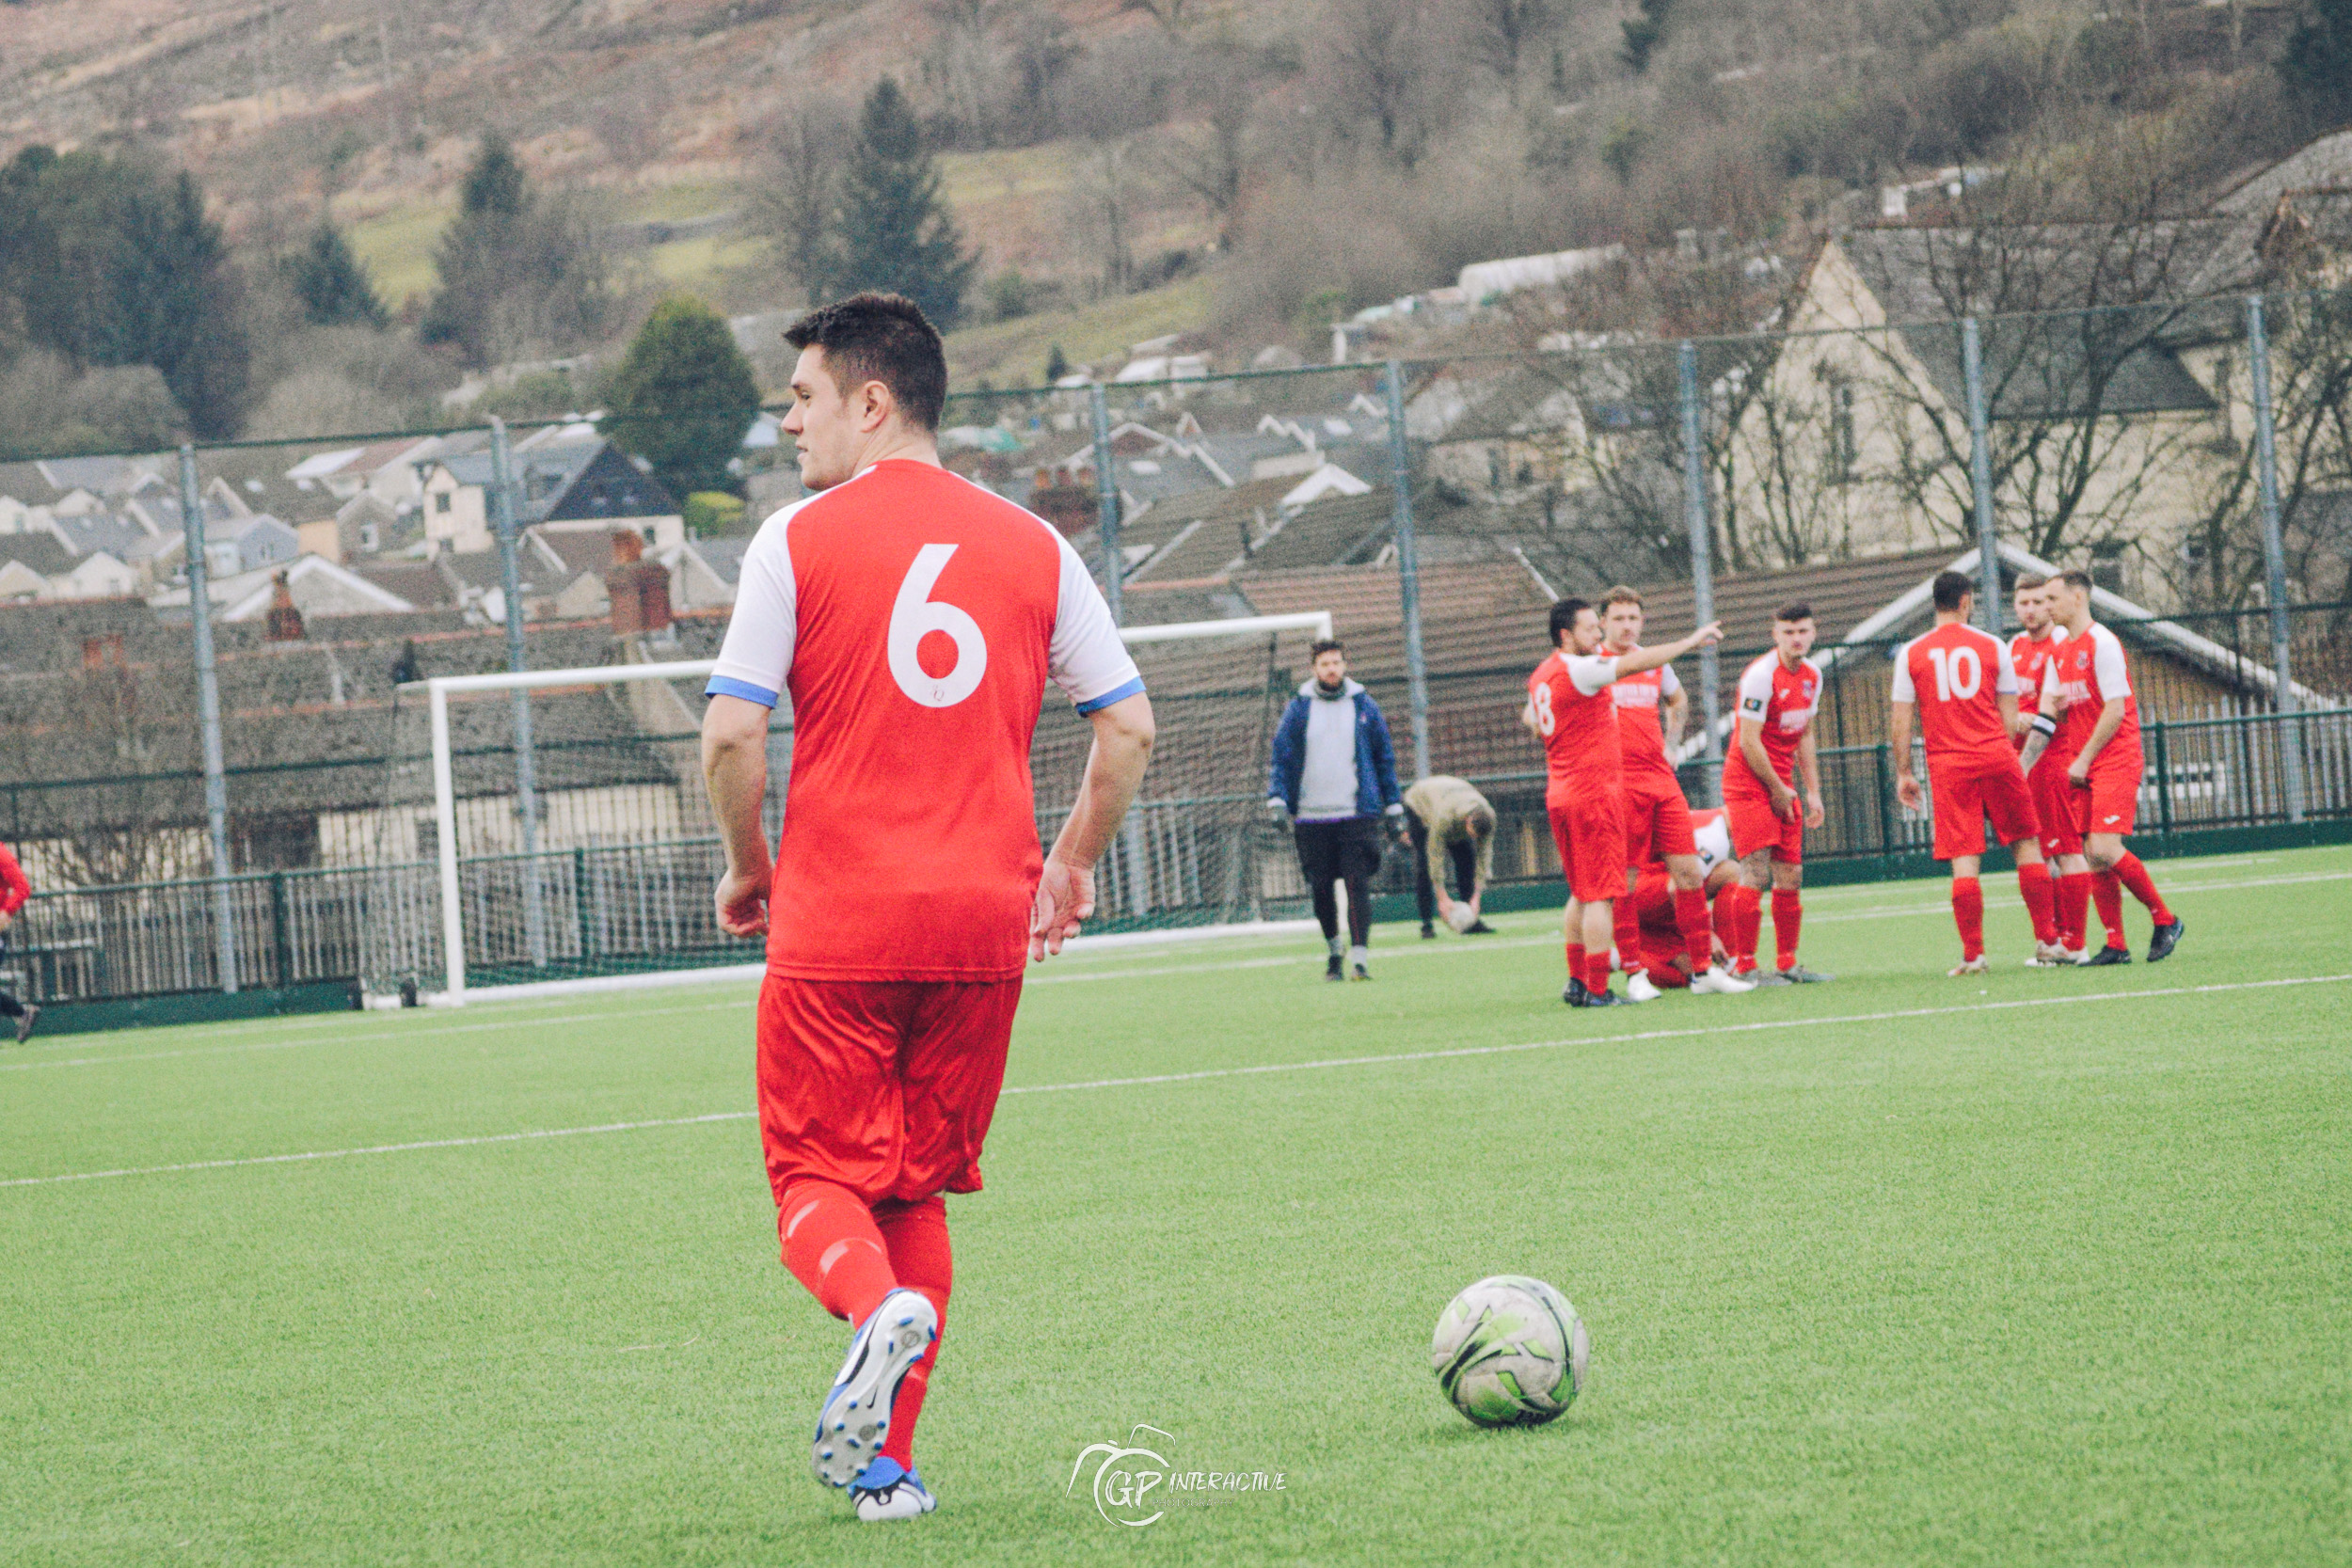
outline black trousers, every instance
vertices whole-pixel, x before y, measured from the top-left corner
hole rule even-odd
[[[1376,819],[1358,818],[1336,821],[1295,823],[1295,835],[1300,864],[1309,885],[1316,916],[1327,941],[1338,935],[1336,883],[1344,882],[1347,891],[1351,946],[1368,946],[1370,917],[1370,880],[1377,871],[1381,854]]]
[[[1435,888],[1428,871],[1427,847],[1429,833],[1425,823],[1407,806],[1406,819],[1414,855],[1415,893],[1420,921],[1426,926],[1434,920],[1436,909]],[[1471,841],[1457,839],[1447,845],[1455,898],[1466,903],[1476,891],[1477,848]]]
[[[4,990],[0,990],[0,1017],[15,1018],[23,1015],[24,1008],[13,996]],[[0,958],[5,958],[8,949],[8,941],[5,933],[0,933]]]

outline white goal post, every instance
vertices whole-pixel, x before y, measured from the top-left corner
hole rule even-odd
[[[450,694],[706,678],[714,669],[716,660],[694,660],[433,677],[401,685],[400,691],[424,691],[428,705],[445,989],[436,1000],[443,1006],[464,1006],[468,996],[458,828],[449,709]],[[1328,610],[1301,612],[1126,627],[1120,634],[1127,644],[1137,645],[1221,637],[1257,637],[1287,632],[1310,632],[1327,640],[1334,625]],[[530,987],[534,993],[548,989],[543,982]],[[694,972],[674,972],[685,978]]]

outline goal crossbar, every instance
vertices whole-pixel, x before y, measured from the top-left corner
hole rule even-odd
[[[428,702],[444,963],[444,1006],[464,1006],[467,994],[463,911],[448,700],[452,693],[543,689],[707,677],[716,668],[716,660],[699,659],[640,664],[437,676],[399,685],[402,692],[424,691]],[[1121,641],[1132,645],[1225,636],[1262,636],[1288,631],[1311,632],[1323,640],[1332,637],[1333,621],[1329,611],[1304,611],[1120,628]]]

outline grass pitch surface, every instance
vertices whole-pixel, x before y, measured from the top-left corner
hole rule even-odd
[[[2024,914],[1993,880],[1994,974],[1947,982],[1956,944],[1938,883],[1830,889],[1808,895],[1805,956],[1836,983],[1589,1015],[1565,1010],[1550,917],[1508,918],[1501,937],[1426,942],[1380,927],[1373,985],[1326,986],[1311,938],[1098,950],[1035,974],[978,1196],[950,1201],[960,1279],[917,1452],[942,1510],[911,1526],[863,1527],[808,1475],[807,1430],[846,1338],[780,1268],[750,1107],[750,991],[710,989],[58,1039],[0,1056],[0,1561],[16,1562],[961,1563],[1117,1560],[2311,1563],[2351,1556],[2352,1341],[2352,850],[2157,864],[2190,934],[2169,964],[2053,974],[2022,969]],[[1554,1281],[1592,1325],[1596,1386],[1551,1427],[1480,1433],[1443,1404],[1425,1362],[1437,1311],[1462,1284],[1498,1271]],[[1280,1491],[1175,1494],[1147,1528],[1106,1524],[1073,1465],[1136,1426],[1176,1469],[1280,1474]]]

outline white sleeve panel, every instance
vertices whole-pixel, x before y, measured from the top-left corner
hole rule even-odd
[[[2013,663],[2007,650],[1998,641],[1987,634],[1982,641],[1989,645],[1987,657],[1996,672],[1994,689],[1996,695],[2018,695],[2022,689]]]
[[[2105,626],[2092,626],[2094,672],[2103,702],[2128,697],[2132,694],[2128,677],[2126,657],[2119,639]]]
[[[1891,701],[1902,704],[1916,704],[1915,689],[1910,669],[1910,659],[1916,644],[1915,641],[1904,644],[1899,652],[1894,662],[1891,689]]]
[[[1661,698],[1669,698],[1681,691],[1681,685],[1671,664],[1661,668],[1660,690]]]
[[[1565,656],[1563,663],[1575,689],[1584,696],[1594,696],[1604,690],[1617,679],[1619,662],[1616,658],[1595,656]]]
[[[1055,530],[1060,563],[1057,611],[1049,649],[1048,674],[1084,713],[1142,691],[1143,686],[1136,665],[1088,568],[1069,542]]]
[[[788,542],[788,522],[805,500],[777,512],[765,522],[743,556],[736,602],[706,695],[725,694],[774,705],[787,685],[797,640],[797,587]]]

